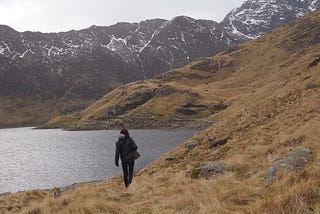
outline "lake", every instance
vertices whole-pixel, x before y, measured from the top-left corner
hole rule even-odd
[[[34,189],[44,189],[73,184],[74,183],[103,180],[118,175],[122,175],[122,171],[121,167],[117,168],[114,164],[115,143],[118,137],[119,130],[79,131],[74,132],[57,129],[45,129],[45,130],[29,128],[14,128],[10,129],[0,129],[0,193],[20,191]],[[136,162],[134,171],[138,171],[155,159],[197,132],[193,130],[130,130],[130,134],[137,144],[141,156]]]

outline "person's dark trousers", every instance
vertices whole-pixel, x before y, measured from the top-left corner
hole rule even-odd
[[[131,183],[133,178],[134,165],[134,161],[127,163],[122,162],[123,176],[124,181],[126,189]]]

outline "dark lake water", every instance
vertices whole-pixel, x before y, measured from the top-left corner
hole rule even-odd
[[[55,186],[64,186],[79,182],[103,180],[122,173],[121,167],[119,168],[115,167],[114,162],[115,143],[118,137],[119,130],[84,131],[70,132],[57,129],[45,130],[35,130],[31,128],[16,128],[12,129],[0,129],[0,194],[6,192],[14,192],[32,189],[42,189],[51,188]],[[141,170],[144,166],[192,135],[197,131],[189,130],[131,130],[130,135],[135,141],[142,156],[136,162],[135,167],[135,171]]]

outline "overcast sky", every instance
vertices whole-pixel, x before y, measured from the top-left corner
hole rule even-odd
[[[132,22],[137,22],[148,19],[157,18],[171,19],[176,16],[180,15],[184,15],[199,19],[205,19],[221,21],[230,10],[241,5],[244,0],[0,0],[0,24],[8,25],[16,30],[20,32],[30,30],[30,31],[53,32],[66,31],[74,29],[77,30],[89,27],[93,25],[108,26],[121,21]]]

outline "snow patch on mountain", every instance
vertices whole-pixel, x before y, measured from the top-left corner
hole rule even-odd
[[[164,22],[156,31],[155,30],[151,37],[149,41],[139,50],[140,53],[152,42],[156,35],[160,33],[160,31],[166,27],[170,22],[171,21],[166,21],[168,22]]]
[[[318,0],[313,0],[315,1],[312,1],[309,7],[310,10],[313,11],[317,9],[316,5],[317,1]]]
[[[242,6],[231,11],[227,16],[224,21],[227,29],[237,35],[246,37],[249,39],[256,38],[281,25],[289,22],[295,19],[305,15],[309,12],[314,10],[320,6],[319,0],[246,0],[242,5]]]
[[[2,44],[0,44],[0,54],[2,54],[6,56],[8,56],[12,54],[13,53],[10,48],[8,44],[4,41],[1,41]]]
[[[127,46],[127,40],[122,38],[117,38],[113,35],[111,35],[110,38],[111,40],[106,46],[109,50],[114,51],[120,50],[123,46]]]
[[[0,54],[4,55],[2,54],[4,54],[6,49],[4,48],[0,45]]]

